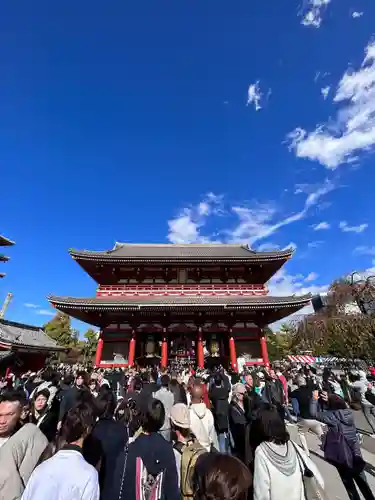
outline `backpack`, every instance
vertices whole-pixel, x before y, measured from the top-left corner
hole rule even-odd
[[[180,483],[181,495],[183,499],[188,499],[193,497],[193,476],[197,460],[203,454],[207,453],[207,450],[203,447],[200,444],[196,439],[192,439],[186,443],[176,442],[173,447],[177,452],[181,454]]]
[[[164,471],[159,472],[156,476],[150,474],[145,466],[141,457],[136,457],[136,500],[159,500],[162,498],[163,486],[164,475]]]
[[[354,456],[353,452],[349,443],[341,431],[339,427],[329,427],[323,444],[324,456],[325,460],[329,462],[334,465],[344,466],[352,470],[354,463]]]

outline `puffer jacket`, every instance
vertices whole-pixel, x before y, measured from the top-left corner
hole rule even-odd
[[[310,409],[311,417],[325,424],[329,427],[339,428],[349,444],[354,455],[358,457],[362,457],[356,429],[352,412],[350,409],[336,410],[335,411],[327,410],[319,411],[318,401],[312,400],[310,404]]]

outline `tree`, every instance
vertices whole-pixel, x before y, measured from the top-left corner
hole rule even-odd
[[[46,324],[45,324],[43,328],[46,334],[60,345],[62,346],[69,347],[76,345],[78,340],[78,331],[71,327],[71,321],[70,316],[62,312],[58,311],[54,317]]]
[[[91,328],[90,328],[85,332],[84,336],[85,340],[83,343],[83,353],[85,361],[88,361],[93,360],[92,359],[95,354],[98,342],[98,338],[99,336],[98,332]]]
[[[367,300],[367,296],[374,297],[374,287],[367,279],[365,284],[356,284],[346,279],[340,279],[331,284],[327,298],[327,305],[320,311],[305,317],[302,321],[295,324],[291,333],[291,346],[294,351],[312,350],[316,356],[327,354],[345,358],[358,358],[370,360],[375,357],[375,314],[363,314],[347,306],[356,302]]]
[[[290,340],[288,335],[284,333],[275,333],[268,327],[264,329],[264,333],[267,338],[267,345],[269,358],[271,362],[285,358],[289,354],[290,350]]]

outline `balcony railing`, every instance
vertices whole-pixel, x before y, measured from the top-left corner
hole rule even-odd
[[[196,285],[161,285],[156,284],[152,285],[101,285],[97,290],[97,297],[140,296],[187,296],[223,296],[238,295],[259,296],[266,295],[268,291],[267,287],[263,285],[237,284],[218,284]]]

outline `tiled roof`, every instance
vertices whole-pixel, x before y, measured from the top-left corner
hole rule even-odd
[[[229,244],[136,244],[116,243],[115,247],[111,250],[106,251],[70,250],[72,257],[78,259],[85,259],[119,261],[145,261],[160,260],[165,261],[184,260],[188,261],[193,260],[244,261],[262,261],[286,259],[292,255],[294,249],[289,249],[270,252],[257,252],[249,249],[247,245]]]
[[[304,307],[310,300],[312,295],[297,296],[279,297],[271,296],[229,296],[225,297],[213,296],[209,297],[205,296],[159,296],[139,298],[128,297],[110,298],[103,297],[87,298],[59,297],[49,296],[48,300],[60,309],[64,309],[113,310],[140,310],[144,308],[177,307],[186,307],[190,309],[204,307],[224,308],[225,309],[237,308],[260,309],[290,307]]]
[[[9,257],[5,255],[0,253],[0,261],[5,262],[7,262],[9,259]]]
[[[15,242],[9,239],[4,236],[0,235],[0,246],[10,246],[15,245]]]
[[[0,342],[2,342],[16,346],[23,347],[39,348],[55,350],[60,350],[60,348],[54,340],[49,337],[38,327],[15,322],[8,321],[0,318]]]

